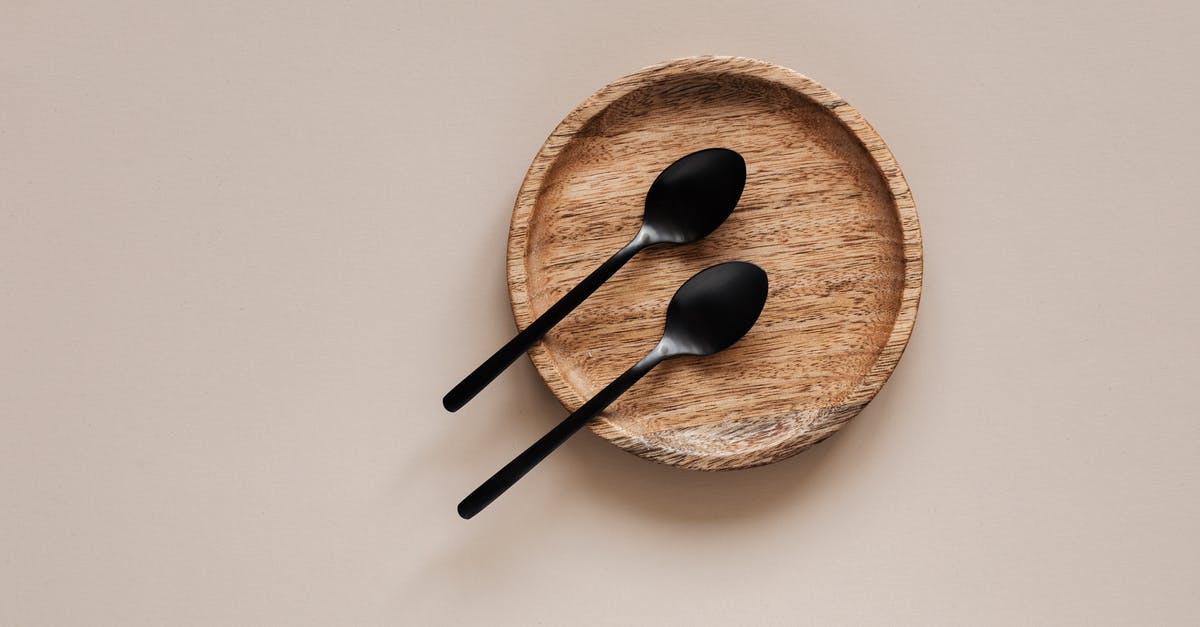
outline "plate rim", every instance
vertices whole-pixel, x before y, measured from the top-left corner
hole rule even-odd
[[[914,199],[900,166],[882,138],[859,112],[831,90],[795,70],[755,58],[707,55],[678,58],[648,66],[609,83],[575,106],[546,138],[527,170],[514,203],[507,244],[507,278],[511,309],[518,328],[526,328],[534,319],[527,290],[526,257],[528,226],[542,183],[558,156],[584,125],[618,99],[638,89],[682,74],[703,72],[745,75],[780,84],[823,106],[862,144],[888,185],[902,235],[904,277],[900,304],[889,338],[860,384],[853,389],[839,407],[820,416],[821,430],[796,441],[725,453],[669,450],[647,444],[642,437],[612,431],[600,420],[588,424],[593,432],[622,449],[652,461],[695,470],[732,470],[772,463],[790,457],[828,437],[859,412],[873,399],[893,372],[910,339],[921,297],[923,270],[923,241]],[[543,341],[539,341],[527,352],[538,374],[563,406],[572,412],[586,401],[567,382]]]

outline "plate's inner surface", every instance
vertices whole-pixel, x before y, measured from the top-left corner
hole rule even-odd
[[[734,74],[699,72],[673,76],[624,95],[588,121],[559,154],[546,173],[529,219],[523,267],[531,312],[537,316],[630,239],[640,226],[645,193],[659,172],[682,155],[708,147],[728,147],[744,155],[749,177],[739,206],[724,225],[699,244],[646,249],[552,331],[533,354],[544,377],[561,379],[556,393],[569,407],[589,398],[652,348],[662,333],[666,305],[676,289],[694,273],[719,262],[745,259],[769,273],[770,295],[757,325],[734,347],[713,357],[673,359],[659,366],[610,407],[593,426],[599,434],[632,451],[657,460],[696,467],[733,468],[775,461],[822,439],[858,410],[845,401],[873,367],[896,322],[904,282],[903,233],[886,180],[860,141],[827,108],[781,84]]]

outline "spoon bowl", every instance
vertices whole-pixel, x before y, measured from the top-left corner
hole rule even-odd
[[[686,355],[708,355],[727,349],[748,332],[755,323],[767,299],[768,285],[766,273],[756,265],[744,262],[729,262],[706,269],[685,282],[677,291],[668,305],[664,334],[661,343],[671,356]]]
[[[646,233],[652,243],[665,243],[680,244],[695,242],[709,235],[725,221],[737,205],[746,183],[746,164],[740,153],[724,148],[710,148],[686,155],[668,166],[656,179],[646,195],[642,232]]]

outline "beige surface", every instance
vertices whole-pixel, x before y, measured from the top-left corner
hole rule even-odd
[[[894,3],[553,3],[514,5],[219,3],[65,4],[7,1],[0,8],[0,625],[704,624],[1194,624],[1200,621],[1200,478],[1196,351],[1200,347],[1198,134],[1200,14],[1188,4]],[[761,57],[806,72],[849,99],[888,140],[915,192],[925,237],[925,289],[915,335],[893,378],[867,409],[836,437],[783,464],[722,475],[658,467],[583,433],[484,515],[465,523],[453,514],[458,499],[563,414],[524,361],[456,416],[440,410],[441,393],[511,332],[503,265],[509,208],[529,160],[564,113],[602,84],[656,60],[707,52]]]

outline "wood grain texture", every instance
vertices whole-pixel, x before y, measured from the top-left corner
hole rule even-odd
[[[870,402],[894,369],[912,331],[921,290],[922,246],[916,208],[907,184],[888,147],[857,111],[825,87],[791,70],[757,60],[726,57],[692,57],[655,65],[613,82],[580,104],[554,130],[531,164],[516,201],[509,236],[508,277],[513,313],[522,329],[634,235],[641,221],[645,193],[659,172],[681,156],[703,148],[726,147],[740,152],[747,161],[748,180],[740,204],[725,224],[701,243],[678,247],[660,246],[643,251],[529,352],[538,371],[565,408],[574,410],[654,346],[662,331],[666,306],[677,287],[699,270],[724,261],[747,260],[768,272],[771,285],[767,304],[755,328],[734,347],[713,357],[675,359],[662,364],[593,422],[593,431],[625,450],[662,463],[703,470],[736,469],[780,461],[829,436]]]

